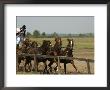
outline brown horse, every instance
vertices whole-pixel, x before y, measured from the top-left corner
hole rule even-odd
[[[61,37],[56,37],[55,39],[55,43],[51,50],[51,53],[50,51],[49,55],[54,56],[61,56],[62,54],[62,49],[61,51],[62,45]],[[57,59],[56,60],[54,59],[49,59],[50,63],[48,65],[50,69],[50,72],[52,72],[52,67],[51,67],[54,62],[57,64],[57,65],[54,69],[56,73],[57,67],[58,66]]]
[[[33,41],[30,40],[26,38],[26,39],[23,43],[21,47],[18,47],[17,45],[16,50],[17,54],[23,53],[28,54],[37,54],[38,52],[37,47],[38,49],[37,45],[38,46],[37,42]],[[31,67],[32,69],[34,65],[33,62],[34,58],[31,56],[25,56],[24,59],[20,59],[19,57],[19,62],[25,61],[23,62],[25,62],[25,71],[31,71],[32,70]],[[17,63],[21,66],[22,66],[22,63]]]

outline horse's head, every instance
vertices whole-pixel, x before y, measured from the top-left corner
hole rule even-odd
[[[43,53],[44,54],[45,54],[51,50],[51,41],[47,40],[43,40],[43,44],[41,45],[41,49]]]
[[[74,42],[73,39],[67,39],[68,43],[69,48],[70,47],[73,47],[74,46]]]
[[[61,45],[62,44],[61,37],[56,37],[55,39],[55,43]]]
[[[47,40],[43,40],[43,42],[42,46],[48,47],[51,46],[51,41]]]
[[[37,48],[38,45],[37,42],[33,41],[32,43],[32,47],[35,48]]]
[[[67,38],[68,44],[65,50],[64,49],[64,53],[68,56],[73,56],[73,49],[74,43],[73,39],[68,39]]]
[[[58,55],[62,54],[61,53],[61,49],[62,45],[61,37],[56,37],[55,39],[55,43],[53,48],[55,53]]]

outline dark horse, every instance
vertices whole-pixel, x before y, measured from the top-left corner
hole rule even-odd
[[[22,54],[20,53],[29,54],[37,54],[38,52],[38,47],[36,46],[38,46],[37,42],[29,40],[27,37],[24,42],[23,40],[22,46],[20,47],[15,48],[17,49],[17,54]],[[21,61],[25,63],[25,67],[24,65],[25,68],[25,71],[28,71],[35,70],[34,64],[33,61],[34,61],[34,57],[32,56],[25,56],[22,58],[19,57],[18,59],[18,63],[20,66]],[[33,68],[34,66],[34,69],[31,68]],[[22,56],[21,55],[21,57],[22,57]]]
[[[39,48],[39,54],[44,55],[49,55],[50,50],[51,52],[51,46],[52,48],[51,43],[49,40],[43,40],[43,42],[41,46]],[[48,60],[47,56],[46,58],[37,58],[38,62],[43,62],[45,64],[45,68],[43,73],[48,73],[49,75],[49,71],[47,70],[47,66],[46,61]]]
[[[74,43],[73,39],[67,39],[68,43],[67,46],[64,51],[63,55],[64,55],[68,57],[73,57],[73,51]],[[66,75],[66,65],[67,63],[71,63],[73,67],[74,67],[77,72],[78,72],[78,71],[75,65],[73,60],[67,60],[69,59],[65,60],[63,60],[63,59],[59,62],[64,63],[64,67],[65,73]]]
[[[56,42],[53,48],[53,52],[50,54],[54,56],[67,56],[67,57],[73,57],[73,46],[74,46],[74,42],[73,42],[73,39],[67,39],[68,41],[67,47],[65,48],[65,50],[60,49],[62,48],[62,41],[61,41],[61,38],[59,38],[59,37],[55,38],[55,41]],[[60,63],[64,63],[64,70],[65,70],[65,74],[66,74],[66,64],[71,63],[73,67],[75,68],[76,71],[78,71],[74,63],[74,61],[73,60],[68,60],[68,59],[65,60],[65,59],[60,59]],[[51,66],[55,62],[54,60],[51,60],[48,66],[51,68]],[[57,67],[58,67],[58,63],[56,62],[57,66],[55,67],[55,72],[57,70]],[[57,60],[56,60],[57,61]]]

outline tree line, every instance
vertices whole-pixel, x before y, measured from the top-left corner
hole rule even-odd
[[[33,33],[28,32],[27,31],[26,36],[32,38],[30,37],[35,38],[52,38],[57,36],[69,38],[67,37],[94,37],[94,34],[92,33],[87,33],[81,34],[83,33],[77,34],[70,34],[72,33],[66,34],[59,34],[55,32],[54,32],[50,34],[49,34],[45,32],[40,33],[40,31],[36,30],[34,30]]]

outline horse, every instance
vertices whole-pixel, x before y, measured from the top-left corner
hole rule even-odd
[[[43,43],[40,48],[42,56],[43,55],[47,55],[49,51],[50,53],[51,50],[51,45],[52,47],[51,42],[52,41],[47,40],[43,40]]]
[[[68,43],[65,49],[63,50],[61,49],[62,45],[62,43],[61,38],[57,37],[59,38],[55,38],[55,42],[56,42],[54,46],[53,51],[51,54],[51,55],[56,56],[62,56],[73,57],[73,51],[74,43],[73,39],[67,39]],[[60,63],[64,63],[64,71],[66,75],[66,64],[71,63],[73,67],[74,67],[77,72],[78,72],[78,71],[75,65],[73,60],[69,60],[65,59],[67,60],[61,59],[60,58]],[[58,64],[56,59],[56,61],[52,60],[51,60],[48,66],[49,66],[51,70],[51,66],[55,61],[57,65],[54,69],[56,71],[58,68]]]
[[[73,51],[74,43],[73,39],[67,39],[68,43],[67,46],[63,52],[63,55],[69,57],[73,57]],[[67,60],[69,59],[65,60],[61,59],[60,62],[63,63],[64,63],[64,67],[65,73],[66,75],[66,64],[71,63],[74,68],[75,68],[76,72],[78,72],[78,71],[75,65],[73,60]]]
[[[25,41],[24,40],[21,47],[17,47],[16,50],[17,50],[17,54],[23,53],[28,54],[37,54],[38,52],[37,48],[38,49],[37,45],[38,46],[37,42],[29,40],[27,37]],[[23,61],[25,62],[25,66],[23,67],[25,67],[25,71],[31,71],[35,70],[35,65],[33,56],[25,56],[24,59],[19,59],[20,62],[24,62]],[[23,64],[22,63],[18,63],[22,65],[19,66],[23,66]]]
[[[43,42],[41,46],[40,46],[38,50],[40,53],[38,54],[45,55],[49,55],[49,51],[50,52],[52,47],[51,42],[52,41],[47,40],[43,40]],[[43,62],[45,66],[43,73],[49,73],[48,69],[47,71],[47,67],[46,60],[47,62],[48,58],[39,58],[37,57],[38,62]],[[37,66],[38,66],[38,65],[37,64]]]
[[[51,50],[51,53],[50,51],[49,55],[54,56],[58,56],[62,55],[63,51],[62,53],[61,47],[62,49],[62,44],[61,37],[56,37],[55,39],[55,43]],[[50,59],[50,61],[49,59],[50,63],[48,65],[51,73],[52,71],[52,67],[51,67],[54,62],[55,62],[57,66],[54,68],[55,72],[56,72],[58,64],[57,61],[57,59],[52,59],[54,60]]]
[[[27,53],[30,54],[38,54],[38,46],[37,42],[33,41],[29,42],[29,44],[27,48]]]
[[[29,45],[27,47],[27,53],[30,54],[38,54],[38,46],[37,42],[29,40],[28,39],[28,43],[25,44]],[[29,56],[29,57],[31,60],[30,61],[28,60],[30,64],[31,68],[31,71],[35,71],[35,64],[33,56]],[[27,57],[27,59],[28,59],[28,58]]]

